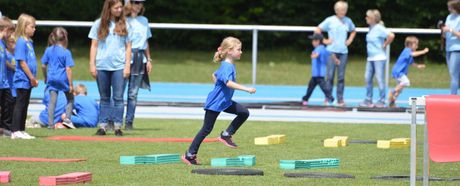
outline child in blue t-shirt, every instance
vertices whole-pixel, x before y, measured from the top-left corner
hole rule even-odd
[[[322,43],[323,38],[322,34],[313,34],[308,37],[312,40],[311,43],[314,48],[311,54],[312,64],[312,76],[309,82],[306,94],[302,99],[302,105],[307,105],[308,101],[316,86],[319,85],[324,94],[326,98],[325,105],[332,104],[334,100],[333,96],[331,95],[331,91],[326,82],[324,78],[326,74],[327,61],[330,54]]]
[[[7,68],[7,74],[9,85],[10,83],[11,94],[13,98],[12,101],[12,106],[14,106],[14,102],[16,95],[16,91],[13,87],[13,80],[14,74],[16,70],[15,63],[16,65],[16,61],[14,57],[14,52],[16,44],[15,40],[13,36],[12,36],[8,38],[6,43],[7,49],[6,53],[7,55],[7,64],[6,62]]]
[[[9,80],[8,73],[8,64],[7,48],[6,44],[7,40],[11,35],[14,30],[14,26],[11,20],[6,17],[2,17],[0,14],[0,128],[1,134],[9,134],[12,127],[12,115],[13,111],[12,111],[14,103],[12,102],[13,98],[11,92],[11,88],[12,84]]]
[[[189,165],[198,165],[197,156],[198,150],[202,142],[205,138],[212,130],[219,114],[223,111],[237,115],[237,116],[231,123],[229,127],[220,134],[219,141],[232,148],[237,148],[237,146],[232,140],[232,136],[247,119],[249,116],[249,112],[247,108],[240,104],[232,100],[234,89],[246,91],[252,94],[256,92],[256,88],[248,87],[236,83],[236,76],[235,61],[240,59],[242,53],[241,49],[242,45],[238,39],[233,37],[228,37],[223,40],[214,57],[214,62],[220,62],[220,68],[212,74],[213,80],[215,83],[214,89],[209,93],[204,106],[205,114],[203,126],[194,139],[188,150],[186,152],[181,158],[183,162]]]
[[[414,36],[408,36],[405,40],[405,47],[398,58],[392,70],[392,77],[397,80],[397,84],[394,90],[390,91],[389,96],[389,107],[395,107],[395,102],[397,98],[402,91],[404,87],[410,86],[410,81],[407,76],[409,67],[409,65],[415,66],[419,69],[425,68],[425,64],[420,64],[414,63],[413,57],[417,57],[425,54],[429,52],[429,48],[425,48],[422,50],[417,51],[419,40]]]
[[[16,45],[14,53],[14,57],[16,61],[16,69],[13,80],[13,86],[16,90],[17,95],[13,115],[12,130],[11,139],[34,139],[35,137],[25,132],[25,125],[32,87],[38,87],[38,80],[36,79],[37,71],[37,63],[32,40],[35,30],[35,18],[26,14],[21,14],[17,20],[17,26],[15,31]]]
[[[74,106],[75,112],[72,114],[74,114],[71,118],[72,122],[75,126],[76,127],[80,128],[81,127],[97,127],[98,119],[99,107],[95,100],[87,96],[87,89],[85,85],[80,84],[78,85],[77,85],[74,91],[75,99]],[[65,115],[63,115],[63,118],[65,118]]]
[[[71,68],[75,65],[70,50],[67,49],[68,41],[68,36],[67,32],[64,28],[60,27],[56,27],[49,36],[48,41],[48,46],[45,51],[41,59],[42,63],[42,69],[44,77],[46,83],[49,88],[50,100],[48,107],[48,112],[49,128],[54,128],[53,121],[58,91],[64,92],[67,99],[66,114],[68,118],[64,118],[62,124],[69,128],[75,128],[72,123],[70,119],[74,100],[73,93],[72,72]]]

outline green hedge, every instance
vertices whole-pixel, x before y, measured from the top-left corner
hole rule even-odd
[[[308,1],[300,0],[281,1],[277,0],[216,0],[212,1],[206,0],[148,0],[145,4],[147,10],[145,16],[149,18],[150,22],[163,23],[200,23],[223,24],[278,25],[313,26],[318,24],[326,17],[334,14],[333,7],[335,1],[329,0],[312,0]],[[435,28],[437,20],[444,19],[448,14],[446,1],[432,0],[419,1],[413,0],[375,0],[371,1],[349,0],[349,8],[348,15],[358,27],[367,27],[364,19],[366,10],[375,8],[381,11],[383,20],[387,27],[430,28]],[[38,19],[49,20],[71,20],[92,21],[99,17],[103,1],[101,0],[16,0],[14,1],[0,1],[0,10],[3,14],[15,19],[23,12],[30,14]],[[222,37],[229,35],[233,35],[241,38],[247,48],[251,46],[252,36],[250,32],[236,31],[173,30],[153,30],[154,36],[151,43],[154,48],[193,49],[208,50],[215,47]],[[305,48],[310,46],[306,36],[310,33],[280,32],[259,32],[259,49],[270,49],[280,47],[287,48]],[[433,51],[428,55],[436,61],[440,61],[442,53],[439,49],[439,36],[429,35],[418,35],[422,38],[421,47],[428,47]],[[69,28],[72,43],[81,44],[88,44],[87,38],[88,28]],[[355,42],[350,48],[351,53],[355,53],[365,55],[365,39],[364,34],[359,34]],[[397,55],[403,46],[404,35],[397,35],[396,40],[392,47],[392,53]],[[44,42],[51,28],[38,28],[37,35],[33,38],[39,42]]]

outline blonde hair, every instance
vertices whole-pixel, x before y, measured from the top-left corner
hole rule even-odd
[[[23,14],[25,13],[21,14],[17,20],[17,26],[15,31],[14,36],[16,40],[20,37],[27,37],[25,31],[27,26],[31,24],[35,23],[36,19],[33,17],[27,14]]]
[[[223,60],[227,57],[228,51],[238,46],[239,45],[241,45],[241,41],[238,39],[234,37],[227,37],[223,39],[223,40],[215,53],[213,60],[213,62],[217,63]]]
[[[418,43],[419,41],[417,37],[413,36],[408,36],[407,38],[406,36],[405,42],[405,46],[408,47],[412,46],[414,44]]]
[[[132,6],[133,6],[129,0],[124,7],[124,11],[123,9],[125,16],[130,16],[130,17],[132,16],[131,9],[132,11]],[[144,14],[145,10],[145,6],[142,6],[142,7],[138,15],[139,16]]]
[[[14,48],[16,47],[11,46],[10,42],[11,43],[16,44],[16,41],[13,35],[11,35],[11,36],[5,39],[6,43],[7,49],[11,49],[12,51],[9,52],[14,52]]]
[[[344,1],[337,1],[334,6],[334,10],[337,10],[342,8],[346,10],[348,9],[348,3]]]
[[[8,17],[4,16],[2,16],[4,17],[0,16],[0,30],[3,31],[5,29],[14,29],[14,25],[10,19]]]
[[[384,23],[381,19],[381,15],[379,11],[380,10],[374,9],[369,9],[368,11],[367,9],[366,15],[370,17],[374,18],[375,22],[379,24],[384,25]]]
[[[87,95],[87,90],[86,86],[82,84],[78,84],[74,91],[75,91],[76,94],[79,95],[77,94],[82,94]]]
[[[64,48],[67,48],[68,44],[68,32],[62,27],[57,27],[53,29],[53,30],[50,34],[48,38],[48,46],[59,44],[62,44]]]

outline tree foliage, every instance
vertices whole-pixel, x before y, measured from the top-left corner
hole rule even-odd
[[[333,7],[335,0],[312,0],[308,1],[300,0],[281,1],[277,0],[212,0],[147,0],[145,4],[146,10],[145,16],[153,23],[191,23],[224,24],[263,25],[280,25],[313,26],[318,25],[326,17],[334,14]],[[420,1],[416,0],[375,0],[371,1],[353,0],[348,0],[349,6],[348,15],[358,27],[366,27],[365,16],[366,9],[380,9],[385,26],[393,28],[435,28],[437,20],[444,20],[448,13],[446,5],[447,1],[431,0]],[[92,21],[99,17],[102,6],[104,0],[1,0],[0,5],[0,11],[14,20],[22,13],[27,13],[40,20],[69,20]],[[214,48],[224,36],[233,35],[241,38],[245,46],[250,46],[252,39],[251,33],[246,31],[218,31],[196,30],[153,30],[154,36],[152,40],[154,47],[165,48],[200,49]],[[282,47],[304,48],[308,46],[306,38],[309,33],[277,32],[259,32],[259,48],[266,49]],[[87,42],[86,37],[90,28],[69,28],[69,31],[76,42]],[[358,34],[355,42],[350,48],[351,52],[364,53],[365,49],[365,39],[364,34]],[[422,46],[428,46],[433,49],[439,49],[439,36],[419,36],[424,39],[421,43]],[[35,40],[44,41],[51,28],[39,28]],[[396,52],[401,49],[405,35],[398,34],[392,52]]]

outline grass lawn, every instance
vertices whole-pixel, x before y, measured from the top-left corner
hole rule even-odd
[[[211,83],[210,74],[218,68],[218,64],[212,63],[213,51],[206,52],[200,51],[180,51],[162,50],[158,51],[152,50],[152,57],[154,65],[151,80],[155,82],[180,82]],[[280,49],[271,51],[259,51],[258,55],[257,74],[257,84],[286,85],[305,85],[311,77],[311,66],[310,59],[305,51],[301,50]],[[412,67],[409,71],[409,77],[412,87],[425,88],[448,88],[450,83],[450,78],[445,63],[440,64],[429,62],[426,69],[420,70]],[[365,58],[361,56],[351,54],[346,72],[346,86],[365,86],[364,79],[365,63]],[[88,70],[89,50],[87,47],[76,47],[72,49],[73,56],[76,64],[73,70],[73,75],[75,80],[93,80]],[[251,52],[244,50],[242,58],[237,64],[238,82],[245,84],[252,84],[252,73]],[[39,59],[43,53],[44,48],[38,45],[36,52]],[[392,78],[389,86],[394,87],[395,81]],[[397,56],[391,56],[392,64],[396,60]],[[40,70],[38,77],[42,80],[42,74]]]
[[[36,185],[40,175],[57,175],[68,172],[89,171],[93,173],[93,182],[89,185],[408,185],[409,181],[382,181],[369,179],[369,177],[379,175],[409,175],[409,149],[377,149],[375,145],[355,144],[342,148],[323,148],[321,140],[337,135],[345,135],[353,139],[389,139],[399,137],[410,137],[409,125],[388,125],[370,124],[366,125],[311,123],[259,122],[248,121],[233,138],[240,147],[236,149],[230,149],[219,142],[202,144],[199,154],[199,158],[204,165],[200,166],[188,166],[183,163],[159,165],[119,165],[119,155],[139,155],[169,153],[183,153],[190,143],[157,143],[135,142],[97,142],[57,141],[44,140],[44,137],[58,135],[74,135],[91,136],[95,133],[95,129],[60,130],[36,129],[26,129],[30,133],[39,137],[35,140],[12,140],[5,138],[0,138],[1,156],[21,156],[51,158],[88,158],[86,162],[70,163],[36,163],[0,161],[0,170],[12,170],[12,185]],[[353,174],[357,179],[296,179],[283,177],[283,172],[302,172],[307,170],[286,171],[279,168],[279,160],[286,159],[314,159],[318,158],[340,158],[340,168],[316,169],[314,171]],[[125,137],[193,137],[201,126],[201,120],[169,120],[137,119],[136,124],[137,130],[125,133]],[[256,155],[256,164],[253,168],[263,170],[266,175],[251,177],[221,176],[212,176],[191,174],[190,171],[195,168],[210,168],[210,158],[225,157],[233,157],[246,154]],[[438,163],[431,163],[431,176],[446,178],[460,177],[458,171],[459,163],[442,164]],[[253,144],[254,137],[266,136],[272,134],[286,134],[286,144],[267,146],[257,146]],[[226,127],[228,121],[218,121],[213,132],[209,137],[216,137],[222,129]],[[418,153],[418,168],[421,175],[421,154],[422,146],[419,138]],[[458,182],[431,182],[432,185],[458,185]],[[422,128],[419,128],[419,137],[422,133]],[[113,133],[109,133],[109,137],[113,137]]]

